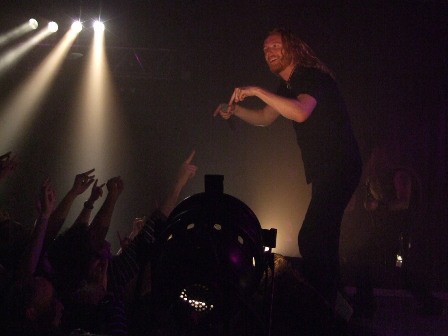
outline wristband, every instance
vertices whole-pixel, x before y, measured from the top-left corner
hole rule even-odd
[[[87,209],[92,210],[94,208],[92,204],[88,201],[85,201],[84,203],[84,207]]]

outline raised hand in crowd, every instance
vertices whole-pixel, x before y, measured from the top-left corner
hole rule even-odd
[[[94,244],[101,244],[105,240],[111,221],[113,212],[117,201],[119,197],[124,189],[124,185],[123,181],[120,176],[111,178],[107,181],[106,185],[108,192],[105,200],[103,204],[92,221],[89,227],[90,234],[92,238]]]
[[[52,214],[49,221],[47,231],[46,240],[46,244],[54,239],[57,235],[62,227],[74,201],[79,195],[85,192],[88,188],[94,181],[95,175],[92,175],[95,169],[91,169],[83,173],[77,174],[74,181],[73,185],[58,205]]]
[[[108,180],[106,185],[108,192],[108,198],[113,198],[111,199],[117,200],[120,195],[124,189],[124,185],[123,181],[120,176],[118,176]]]
[[[39,196],[37,202],[37,207],[38,215],[32,233],[30,247],[26,254],[25,252],[22,268],[22,277],[26,278],[31,276],[35,273],[39,260],[41,257],[45,235],[47,230],[48,222],[50,216],[55,206],[55,192],[52,184],[49,178],[47,178],[40,188]]]
[[[135,238],[142,229],[146,221],[146,217],[142,217],[144,218],[135,218],[133,221],[132,226],[132,230],[129,235],[123,238],[121,236],[119,231],[117,231],[117,235],[119,240],[120,245],[120,249],[118,250],[117,255],[121,253],[123,249],[127,247],[131,241]]]
[[[38,213],[40,218],[44,218],[48,219],[52,213],[55,207],[56,203],[56,197],[54,189],[50,178],[47,178],[41,186],[38,201],[37,207]]]
[[[91,194],[87,202],[92,205],[103,195],[103,189],[102,189],[105,184],[105,183],[102,184],[98,186],[98,179],[96,179],[93,184]]]
[[[70,192],[71,193],[77,196],[85,192],[88,188],[95,180],[95,175],[91,175],[95,170],[96,169],[92,169],[90,170],[80,174],[75,175],[75,180]]]
[[[197,171],[197,166],[192,163],[195,153],[194,149],[190,154],[188,158],[183,162],[178,171],[177,179],[175,184],[171,191],[165,199],[159,209],[164,215],[168,217],[171,212],[177,204],[178,198],[181,192],[189,180],[194,177]]]
[[[73,225],[77,225],[81,224],[84,225],[88,225],[90,221],[90,216],[92,211],[94,207],[95,202],[103,195],[103,186],[106,184],[104,183],[98,186],[98,179],[95,179],[92,188],[90,197],[84,202],[84,205],[82,210]]]

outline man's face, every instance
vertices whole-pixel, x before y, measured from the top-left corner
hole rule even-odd
[[[269,67],[271,72],[277,74],[281,73],[284,69],[292,63],[292,57],[288,54],[284,48],[282,40],[281,35],[276,33],[270,35],[265,39],[264,44],[263,50],[266,61]]]

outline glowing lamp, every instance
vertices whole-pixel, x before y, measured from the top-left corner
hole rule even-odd
[[[30,27],[30,28],[34,30],[38,28],[38,24],[37,20],[36,20],[32,18],[32,19],[29,20],[28,23]]]
[[[83,26],[81,22],[80,21],[76,21],[72,23],[71,28],[74,32],[78,33],[82,31]]]
[[[94,31],[96,32],[100,32],[104,31],[105,27],[104,23],[100,21],[95,21],[93,24]]]
[[[58,24],[56,22],[52,21],[48,23],[48,30],[53,33],[58,31]]]

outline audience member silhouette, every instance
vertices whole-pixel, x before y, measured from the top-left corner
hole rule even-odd
[[[126,313],[123,299],[123,295],[130,281],[137,275],[143,260],[148,260],[152,245],[172,209],[176,206],[179,195],[186,184],[196,173],[197,167],[191,162],[195,154],[194,150],[181,167],[174,186],[160,207],[156,209],[142,225],[142,220],[135,224],[135,229],[128,244],[123,247],[119,255],[111,255],[110,244],[105,239],[110,226],[113,212],[120,195],[124,188],[124,183],[120,177],[111,178],[105,184],[99,185],[93,174],[94,169],[76,175],[73,186],[56,207],[54,190],[50,180],[46,179],[42,185],[37,205],[38,215],[32,229],[6,218],[1,218],[0,231],[3,233],[0,246],[2,302],[2,330],[11,335],[58,335],[99,333],[110,335],[127,335]],[[74,223],[64,233],[59,233],[76,198],[87,190],[92,185],[91,194]],[[1,156],[0,181],[5,179],[17,168],[17,159],[10,153]],[[102,195],[106,184],[107,192],[104,202],[91,222],[90,217],[94,204]],[[66,309],[61,302],[67,305]]]
[[[56,271],[57,287],[66,306],[63,323],[64,330],[82,329],[90,332],[114,335],[123,335],[128,333],[127,326],[124,295],[130,283],[137,275],[143,263],[151,253],[151,248],[153,243],[164,224],[167,217],[176,204],[180,192],[190,178],[194,176],[197,168],[190,163],[194,155],[194,151],[182,166],[176,183],[172,191],[160,207],[153,212],[134,239],[127,244],[118,255],[112,255],[109,243],[105,239],[109,229],[114,208],[124,188],[124,183],[120,177],[114,177],[106,183],[107,195],[101,207],[91,223],[78,223],[56,238],[49,251],[49,259]],[[87,175],[83,183],[88,183]]]
[[[6,308],[4,313],[5,321],[5,328],[1,330],[7,335],[57,335],[61,333],[59,328],[61,321],[63,309],[63,305],[59,300],[53,284],[48,280],[42,277],[36,275],[39,260],[42,252],[43,244],[50,216],[54,208],[55,202],[55,194],[50,180],[46,179],[41,187],[37,204],[38,215],[28,240],[29,243],[20,254],[21,258],[15,275],[11,284],[8,288],[4,303]]]

